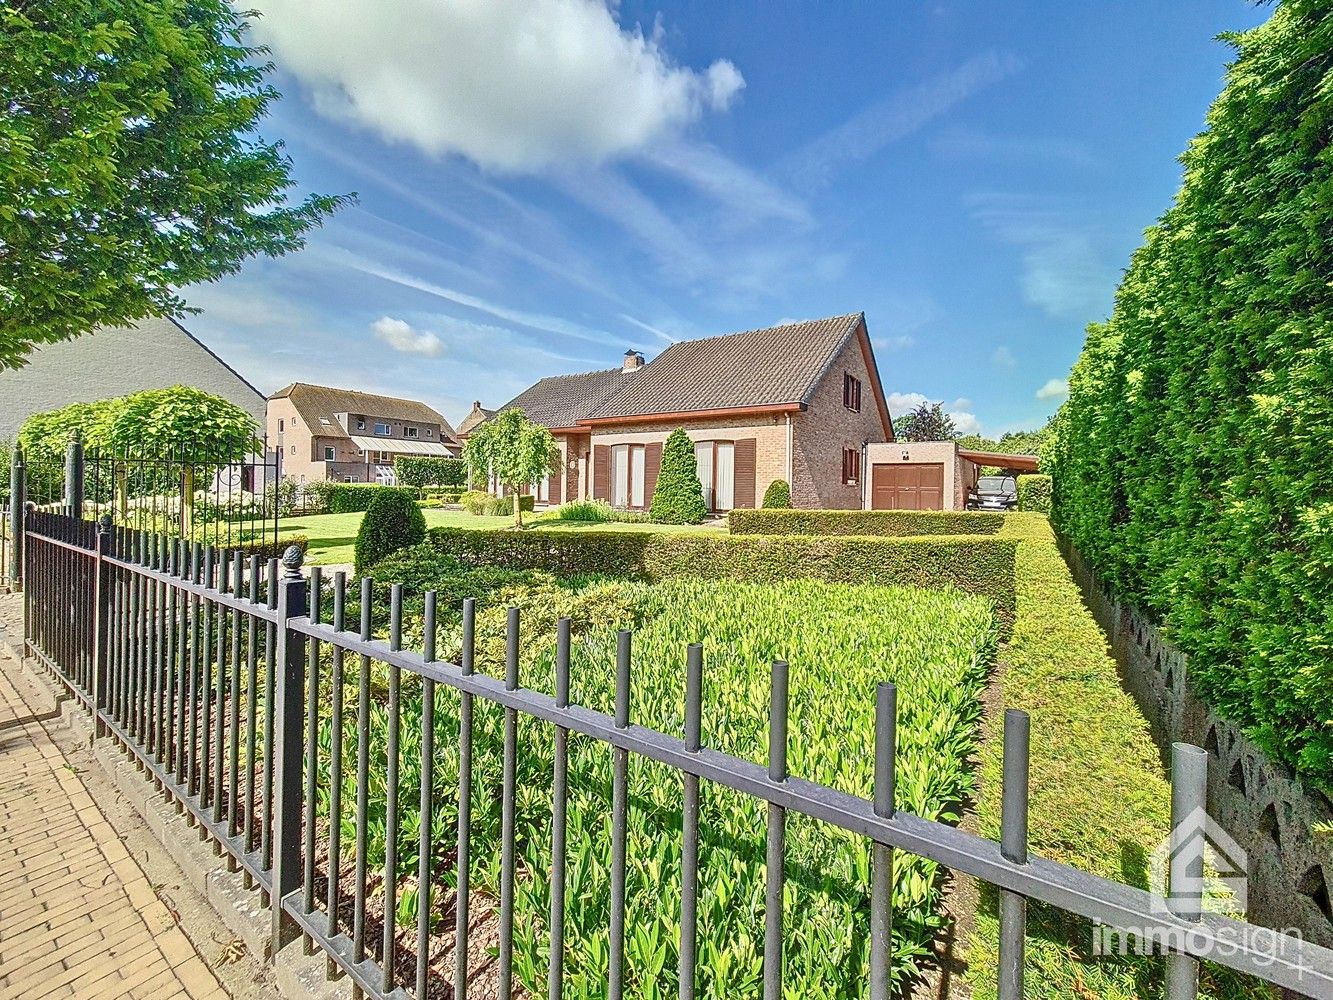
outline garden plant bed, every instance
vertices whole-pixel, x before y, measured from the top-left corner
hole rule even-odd
[[[894,679],[899,687],[898,801],[901,808],[925,817],[951,819],[972,790],[966,759],[976,744],[982,690],[998,632],[988,601],[958,592],[791,581],[772,585],[673,579],[654,584],[616,580],[561,581],[528,572],[524,583],[502,582],[483,598],[477,621],[477,670],[502,676],[506,606],[519,607],[522,621],[521,684],[553,691],[555,627],[562,614],[573,619],[572,701],[597,710],[611,711],[617,628],[633,628],[631,721],[670,733],[682,731],[686,645],[695,640],[704,644],[703,731],[705,745],[761,763],[766,759],[770,662],[783,657],[791,664],[791,773],[864,796],[871,789],[875,683]],[[869,854],[864,842],[795,815],[788,821],[786,963],[788,987],[807,997],[856,997],[865,991],[867,968]],[[699,928],[700,997],[758,996],[761,981],[764,844],[763,810],[754,801],[706,784],[702,798]],[[627,995],[674,996],[679,913],[681,790],[679,775],[632,756],[629,801]],[[608,957],[611,756],[605,747],[571,737],[565,996],[604,996]],[[547,962],[553,744],[551,727],[523,719],[519,725],[515,970],[519,983],[537,995],[544,992]],[[473,891],[498,894],[500,869],[501,711],[479,703],[474,721]],[[895,865],[894,969],[900,979],[913,969],[939,925],[940,872],[934,863],[903,855]],[[421,700],[419,682],[404,676],[402,694],[399,850],[400,926],[415,921]],[[452,690],[436,689],[434,835],[440,902],[453,897],[452,835],[456,818],[458,699]],[[383,761],[387,745],[386,668],[374,665],[370,760]],[[345,663],[344,778],[354,774],[357,664]],[[382,866],[385,791],[380,767],[370,800],[370,871]],[[441,615],[437,654],[452,659],[459,654],[459,617]],[[355,840],[344,788],[343,843]],[[446,938],[452,929],[441,907],[434,934]],[[329,789],[321,787],[319,829],[325,828]],[[327,761],[332,734],[325,720],[320,752]]]

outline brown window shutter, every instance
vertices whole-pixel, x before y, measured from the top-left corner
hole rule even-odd
[[[659,442],[646,444],[645,448],[644,469],[644,490],[645,504],[650,505],[655,491],[655,487],[660,473],[663,445]]]
[[[593,497],[599,499],[610,501],[611,493],[610,447],[605,445],[594,445],[593,450]]]
[[[756,438],[738,439],[734,443],[734,472],[733,503],[736,508],[754,508],[756,504]]]
[[[554,464],[549,476],[549,503],[554,505],[562,502],[562,496],[561,491],[563,467],[563,460],[557,456],[557,460]]]

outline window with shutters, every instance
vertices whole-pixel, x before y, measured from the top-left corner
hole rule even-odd
[[[861,407],[861,380],[848,373],[844,373],[844,406],[849,410],[860,413]]]
[[[842,454],[842,480],[847,485],[859,485],[861,470],[861,455],[859,450],[851,448],[844,448]]]
[[[735,441],[701,441],[695,443],[697,471],[702,487],[706,507],[713,511],[724,511],[732,509],[734,505],[735,477]]]
[[[642,508],[646,506],[645,486],[645,445],[622,444],[611,447],[611,502],[613,506],[621,507]]]

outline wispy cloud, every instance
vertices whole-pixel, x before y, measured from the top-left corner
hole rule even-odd
[[[1078,167],[1094,166],[1099,162],[1084,144],[1071,140],[1047,136],[998,135],[981,129],[963,126],[951,126],[930,141],[930,147],[941,156],[951,159],[963,159],[990,162],[998,161],[1047,163],[1055,161]]]
[[[396,351],[403,353],[419,354],[428,357],[439,357],[444,351],[444,345],[437,333],[418,329],[401,319],[385,316],[373,322],[371,328],[376,337]]]
[[[805,226],[814,222],[807,205],[768,178],[738,163],[708,143],[679,141],[656,146],[645,152],[642,161],[680,178],[715,200],[720,208],[748,224],[771,218]]]
[[[1009,347],[1004,345],[999,345],[995,350],[992,356],[992,363],[996,366],[1005,369],[1014,369],[1017,365],[1017,361],[1013,353]]]
[[[1039,400],[1062,400],[1068,396],[1069,392],[1068,380],[1063,378],[1051,378],[1035,392],[1035,398]]]
[[[887,95],[785,158],[779,165],[777,174],[790,178],[799,189],[812,189],[824,186],[842,169],[870,158],[886,146],[914,133],[959,103],[1016,72],[1022,67],[1022,61],[1012,53],[988,52],[970,59],[951,71],[934,77],[912,88]]]

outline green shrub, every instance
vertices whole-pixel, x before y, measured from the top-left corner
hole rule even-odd
[[[458,504],[465,491],[451,487],[426,487],[421,490],[423,498],[437,500],[441,504]]]
[[[241,552],[247,559],[251,556],[257,556],[262,562],[274,558],[281,559],[288,548],[294,545],[298,547],[303,554],[307,552],[309,544],[307,536],[300,534],[280,535],[276,538],[249,539],[235,544],[220,546],[228,553]]]
[[[355,573],[362,576],[372,566],[391,553],[422,542],[425,537],[426,527],[424,517],[408,489],[384,489],[375,492],[362,520],[355,541]]]
[[[350,513],[368,510],[374,497],[386,493],[391,493],[415,500],[416,491],[407,487],[367,484],[325,483],[321,490],[328,513]]]
[[[653,586],[620,582],[573,589],[548,583],[501,589],[477,615],[477,671],[495,676],[503,673],[506,603],[521,613],[520,680],[526,688],[553,690],[555,630],[562,614],[575,623],[571,670],[577,704],[605,713],[613,709],[616,629],[634,627],[632,721],[672,734],[682,731],[683,659],[688,642],[702,641],[706,658],[702,726],[708,747],[758,763],[766,761],[771,660],[784,657],[791,663],[791,772],[863,796],[873,783],[874,689],[879,680],[898,683],[897,805],[915,815],[952,822],[972,789],[967,757],[975,746],[986,669],[994,649],[994,630],[986,602],[961,594],[790,581],[773,586],[676,580]],[[870,904],[866,841],[793,814],[787,824],[786,984],[791,995],[826,1000],[863,995],[868,961],[864,940],[847,929],[866,926]],[[699,950],[699,974],[712,997],[755,996],[764,938],[753,931],[765,894],[763,838],[755,799],[711,786],[705,792],[698,921],[700,941],[726,944]],[[662,764],[631,757],[626,902],[630,913],[653,914],[648,941],[632,938],[626,954],[627,996],[675,996],[679,933],[680,775]],[[566,900],[566,975],[581,997],[604,995],[610,849],[607,833],[612,764],[604,744],[578,738],[569,742],[569,864]],[[550,888],[550,777],[554,752],[547,725],[519,719],[517,879],[514,901],[515,975],[533,996],[545,992]],[[894,979],[901,985],[942,922],[938,907],[942,871],[936,862],[899,853],[894,865]],[[401,734],[399,873],[405,889],[416,876],[421,714],[419,689],[405,678]],[[474,885],[494,897],[500,883],[500,795],[483,794],[473,800]],[[479,699],[474,712],[473,781],[481,789],[498,789],[503,767],[503,713]],[[447,788],[456,783],[458,700],[441,684],[436,696],[437,779]],[[375,701],[369,728],[371,760],[383,761],[387,735],[385,706]],[[457,823],[455,796],[440,795],[433,819],[446,831]],[[356,740],[347,739],[344,802],[354,801]],[[456,627],[443,627],[436,653],[452,659],[459,653]],[[384,784],[372,783],[371,816],[384,816]],[[382,838],[370,838],[369,866],[377,871],[383,860]]]
[[[660,471],[649,507],[649,518],[656,523],[677,524],[691,524],[700,522],[706,517],[707,511],[698,474],[693,442],[683,429],[678,428],[669,435],[663,448]]]
[[[1049,475],[1027,474],[1017,476],[1017,511],[1050,514],[1051,504],[1052,481]]]
[[[891,510],[756,510],[734,509],[728,515],[729,531],[734,534],[904,536],[929,535],[994,535],[1004,525],[1004,514],[991,512],[913,511]]]
[[[459,502],[466,512],[479,516],[505,516],[513,513],[513,496],[497,497],[483,491],[468,491],[460,495]],[[523,494],[520,498],[521,511],[532,512],[535,506],[535,497]]]
[[[1049,455],[1055,525],[1123,599],[1156,618],[1190,659],[1189,682],[1215,711],[1243,727],[1249,737],[1303,777],[1333,789],[1333,687],[1329,667],[1333,636],[1333,508],[1326,469],[1333,446],[1333,227],[1333,164],[1327,136],[1333,109],[1326,57],[1333,48],[1333,20],[1327,3],[1296,0],[1275,6],[1267,23],[1230,39],[1238,51],[1204,131],[1182,155],[1184,182],[1172,206],[1130,260],[1109,323],[1090,326]]]
[[[550,577],[535,571],[509,569],[485,566],[468,566],[427,542],[421,542],[388,554],[369,568],[369,575],[376,581],[385,597],[391,584],[401,583],[407,595],[418,598],[431,589],[437,593],[437,607],[448,608],[459,606],[464,598],[476,598],[481,604],[494,592],[502,588],[542,582]]]
[[[543,515],[542,520],[587,523],[644,523],[650,520],[645,512],[624,510],[613,507],[607,501],[598,499],[568,501]]]
[[[777,479],[772,482],[766,490],[762,502],[762,507],[766,509],[788,509],[792,507],[790,486],[785,480]]]
[[[467,481],[467,471],[466,464],[462,459],[439,456],[418,456],[404,455],[398,457],[394,464],[398,483],[404,486],[419,488],[430,486],[463,488]]]
[[[913,586],[931,589],[954,588],[991,599],[1005,634],[1014,620],[1014,541],[974,536],[940,536],[914,538],[739,536],[612,531],[586,532],[520,532],[435,528],[428,533],[432,544],[466,564],[542,570],[564,578],[592,574],[658,580],[682,576],[770,583],[802,578],[831,582]]]

